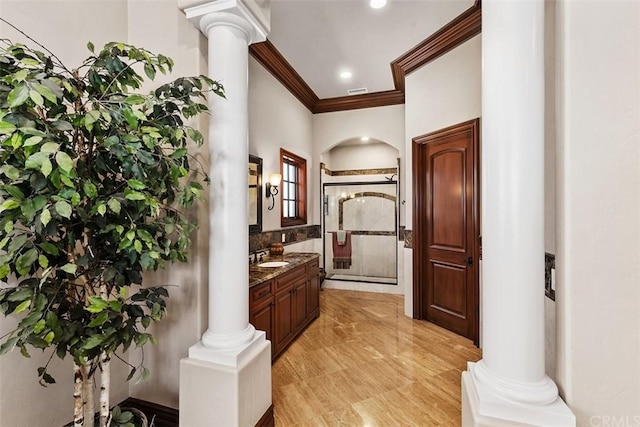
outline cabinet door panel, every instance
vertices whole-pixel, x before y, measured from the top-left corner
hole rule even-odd
[[[302,281],[293,286],[293,299],[292,303],[293,309],[293,326],[296,331],[303,327],[307,318],[307,281]]]
[[[250,315],[250,322],[257,330],[261,330],[266,332],[266,337],[268,340],[272,340],[273,331],[274,313],[274,307],[272,303],[270,303],[261,308],[251,312]]]
[[[319,279],[317,275],[310,277],[308,284],[307,297],[307,315],[310,317],[317,317],[319,313]]]
[[[279,352],[288,342],[293,335],[292,314],[292,290],[289,290],[276,295],[275,300],[275,314],[274,337],[273,343],[274,347],[274,353]]]

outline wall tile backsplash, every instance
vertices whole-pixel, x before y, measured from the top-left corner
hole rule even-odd
[[[305,241],[305,240],[321,238],[320,225],[311,225],[307,226],[293,227],[284,229],[261,232],[262,233],[254,234],[249,236],[249,253],[251,253],[262,250],[267,250],[272,243],[281,242],[282,240],[282,233],[285,233],[286,239],[285,245]]]

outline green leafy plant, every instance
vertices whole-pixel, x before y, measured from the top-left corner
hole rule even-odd
[[[200,165],[187,150],[191,140],[200,146],[204,137],[185,121],[206,111],[205,96],[208,91],[224,97],[221,85],[205,76],[179,78],[148,93],[139,93],[146,77],[151,80],[172,70],[173,60],[124,43],[108,43],[97,53],[91,43],[87,44],[91,54],[78,68],[70,69],[42,45],[43,52],[2,39],[0,53],[0,279],[6,282],[0,290],[0,312],[19,316],[18,326],[2,338],[1,355],[17,347],[26,358],[30,348],[51,350],[51,357],[72,357],[75,365],[74,426],[93,426],[93,374],[101,370],[100,426],[109,425],[109,362],[118,352],[156,340],[146,329],[166,315],[166,287],[142,287],[143,271],[163,268],[166,262],[186,261],[195,223],[182,212],[201,197],[201,183],[208,180]],[[49,363],[37,370],[42,385],[55,382],[47,369]],[[132,367],[129,378],[149,376],[144,366]]]

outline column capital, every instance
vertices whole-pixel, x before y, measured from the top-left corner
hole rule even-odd
[[[251,44],[265,41],[270,29],[270,10],[268,1],[246,0],[214,0],[212,1],[181,1],[180,6],[189,21],[196,25],[208,38],[208,30],[214,25],[226,25],[236,27],[245,33],[247,37],[247,44]]]

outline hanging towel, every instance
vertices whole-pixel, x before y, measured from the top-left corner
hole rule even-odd
[[[351,244],[351,231],[341,231],[336,232],[332,232],[333,260],[333,265],[334,269],[350,269],[352,261],[351,258],[352,251]],[[339,233],[344,233],[344,243],[340,245],[339,238],[340,240]]]
[[[346,243],[346,231],[342,230],[340,230],[336,232],[337,240],[337,244],[341,246],[345,245]]]

